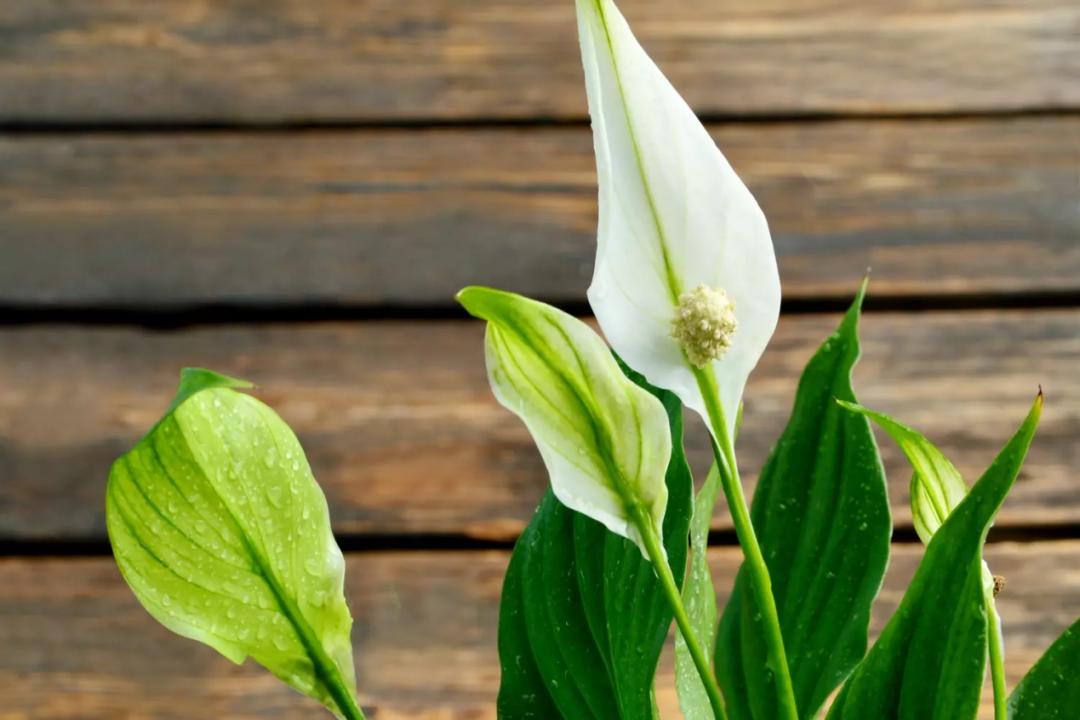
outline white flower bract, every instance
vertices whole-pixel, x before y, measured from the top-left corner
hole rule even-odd
[[[625,361],[654,384],[675,392],[685,405],[707,418],[706,403],[699,385],[700,373],[714,373],[729,442],[745,384],[775,329],[779,313],[780,287],[774,250],[764,215],[696,116],[640,46],[612,0],[577,0],[578,21],[598,170],[599,204],[598,252],[588,299],[607,339]],[[723,290],[733,306],[737,333],[723,332],[723,353],[709,351],[707,365],[699,369],[672,331],[681,297],[699,286]],[[721,432],[709,424],[718,441]]]

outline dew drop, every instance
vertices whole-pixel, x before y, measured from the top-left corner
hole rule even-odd
[[[273,485],[267,488],[267,495],[270,501],[275,507],[280,509],[282,506],[282,488],[277,485]]]

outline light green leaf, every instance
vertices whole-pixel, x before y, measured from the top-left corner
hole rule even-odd
[[[350,631],[352,621],[343,595],[344,561],[332,535],[327,505],[294,433],[267,405],[229,388],[248,384],[203,370],[185,370],[176,399],[159,423],[111,468],[106,495],[106,520],[110,539],[120,571],[144,607],[169,630],[211,646],[237,664],[250,656],[297,690],[321,702],[340,717],[362,718],[356,702]]]
[[[603,525],[563,506],[550,491],[515,547],[503,585],[499,623],[499,650],[502,672],[497,711],[500,718],[551,720],[558,717],[653,720],[652,686],[657,664],[673,615],[652,567],[632,542],[609,532]],[[665,477],[670,496],[670,508],[665,518],[663,540],[677,582],[683,580],[693,483],[682,449],[682,407],[674,395],[650,388],[662,400],[675,441]],[[640,376],[627,372],[644,387],[648,387]]]
[[[832,720],[862,720],[866,718],[925,720],[962,720],[975,717],[984,680],[988,626],[983,584],[982,548],[992,520],[1016,478],[1036,430],[1043,404],[1040,394],[1020,428],[962,502],[952,512],[933,537],[899,607],[868,654],[843,687],[827,716]]]
[[[637,524],[650,523],[659,538],[668,497],[663,477],[671,454],[671,436],[662,402],[625,376],[603,340],[583,322],[553,307],[510,293],[472,286],[460,292],[457,299],[472,315],[488,321],[486,340],[487,369],[491,386],[500,403],[523,419],[541,452],[556,497],[566,506],[593,518],[615,533],[634,541],[647,554]]]
[[[910,486],[911,504],[914,526],[922,542],[926,544],[952,511],[967,496],[968,488],[958,470],[937,448],[918,432],[885,415],[850,402],[839,400],[840,404],[850,411],[859,413],[871,419],[884,429],[903,451],[914,469]]]
[[[1051,646],[1025,676],[1009,699],[1008,709],[1010,720],[1070,720],[1075,718],[1080,706],[1080,621],[1078,618]]]
[[[707,558],[708,538],[713,510],[720,491],[720,477],[718,469],[714,464],[694,502],[693,515],[690,526],[690,540],[691,554],[688,574],[682,589],[683,601],[696,637],[702,639],[706,656],[712,658],[715,650],[718,611],[713,581]],[[675,644],[675,677],[680,707],[686,720],[713,720],[715,716],[705,687],[681,632],[676,631]]]
[[[855,400],[850,376],[859,356],[858,324],[865,284],[841,323],[810,360],[802,376],[789,422],[763,469],[753,501],[752,519],[769,570],[800,718],[813,718],[830,693],[854,668],[866,652],[871,604],[881,585],[887,563],[891,528],[884,472],[868,420],[845,411],[836,404],[835,398]],[[760,615],[747,581],[745,564],[722,616],[716,650],[716,669],[732,720],[764,720],[779,717],[772,669],[768,669]]]

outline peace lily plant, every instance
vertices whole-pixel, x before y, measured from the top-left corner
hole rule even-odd
[[[769,720],[897,718],[953,720],[976,717],[988,659],[996,719],[1072,718],[1080,704],[1080,623],[1066,631],[1008,696],[995,596],[1001,585],[981,558],[986,534],[1021,466],[1039,420],[1043,394],[981,478],[969,488],[951,463],[920,433],[857,403],[850,376],[859,355],[858,324],[865,283],[836,330],[809,361],[799,384],[790,421],[761,470],[752,508],[745,501],[735,450],[744,387],[776,327],[781,296],[776,261],[764,214],[692,111],[646,54],[612,0],[577,0],[577,14],[599,179],[599,243],[589,301],[602,333],[560,310],[510,292],[470,286],[457,296],[466,311],[486,322],[486,367],[495,398],[525,423],[546,466],[552,485],[511,555],[502,593],[498,632],[502,674],[496,709],[501,718],[657,718],[654,675],[674,619],[677,693],[684,717]],[[270,408],[240,390],[249,384],[204,370],[185,370],[177,396],[157,425],[114,465],[107,484],[107,524],[117,563],[141,604],[168,629],[211,646],[236,663],[250,657],[342,719],[364,718],[355,683],[342,555],[331,533],[328,509],[295,436]],[[926,551],[898,609],[868,650],[868,619],[888,562],[891,525],[885,479],[870,419],[896,441],[912,463],[912,514]],[[715,502],[723,492],[745,558],[721,615],[705,554]],[[716,454],[712,470],[696,489],[683,450],[683,408],[701,415]]]

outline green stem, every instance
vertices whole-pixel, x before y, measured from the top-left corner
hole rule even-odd
[[[992,592],[990,591],[985,594],[985,599],[989,631],[988,639],[990,666],[994,700],[994,712],[995,720],[1006,720],[1007,714],[1007,689],[1005,680],[1004,659],[1004,654],[1000,622]]]
[[[660,541],[658,533],[645,511],[633,512],[633,519],[671,607],[678,627],[682,635],[704,685],[717,720],[727,720],[721,692],[710,664],[694,631],[687,614],[681,596]]]
[[[704,399],[709,420],[717,438],[716,448],[717,462],[721,470],[721,482],[739,542],[743,550],[749,584],[763,621],[768,666],[773,670],[780,716],[786,720],[798,720],[798,711],[768,568],[760,548],[742,489],[739,472],[719,398],[715,377],[710,369],[697,369],[695,375]]]

